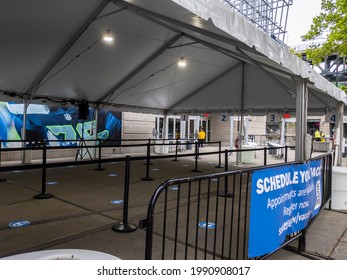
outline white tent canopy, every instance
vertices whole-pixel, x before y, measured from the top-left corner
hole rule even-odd
[[[345,94],[311,69],[309,65],[290,52],[287,47],[272,39],[219,0],[62,0],[56,1],[34,0],[13,0],[0,2],[0,98],[4,101],[14,100],[32,103],[53,102],[60,104],[75,104],[85,100],[98,108],[112,107],[122,111],[168,114],[180,113],[193,114],[208,112],[263,114],[271,111],[282,112],[295,112],[303,127],[308,113],[323,114],[328,110],[334,110],[346,102]],[[115,37],[113,44],[106,44],[101,38],[109,30]],[[296,143],[298,147],[304,146],[303,130],[296,133],[302,143]],[[179,68],[176,63],[181,59],[186,60],[186,68]]]
[[[92,103],[116,107],[120,110],[166,113],[233,112],[243,111],[263,114],[270,110],[296,110],[296,80],[300,76],[309,81],[309,110],[319,112],[336,107],[336,101],[345,101],[345,95],[315,72],[304,62],[291,53],[286,47],[273,40],[220,1],[186,0],[122,0],[118,1],[72,0],[47,1],[41,0],[14,0],[0,2],[0,32],[1,36],[0,53],[0,91],[2,100],[27,97],[33,103],[42,101],[63,102],[87,100]],[[115,37],[113,44],[106,44],[100,39],[108,29]],[[184,69],[179,68],[176,62],[182,57],[188,63]]]

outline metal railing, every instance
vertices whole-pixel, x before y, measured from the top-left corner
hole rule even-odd
[[[222,163],[222,158],[224,154],[224,169],[228,171],[229,165],[228,160],[228,156],[232,152],[241,154],[245,152],[250,152],[263,151],[264,155],[264,160],[263,164],[267,166],[267,154],[273,154],[274,151],[284,151],[284,162],[288,161],[287,153],[289,146],[284,147],[258,148],[243,150],[226,150],[222,151],[221,142],[208,142],[209,146],[219,144],[215,151],[201,152],[197,142],[193,143],[195,147],[191,152],[178,152],[178,145],[182,145],[178,139],[174,143],[176,146],[174,154],[160,155],[156,155],[151,152],[151,147],[155,145],[160,145],[164,146],[173,145],[172,143],[153,143],[153,139],[147,139],[148,143],[134,144],[109,144],[104,142],[92,140],[96,144],[90,145],[86,144],[75,146],[49,146],[45,140],[40,140],[28,143],[27,141],[5,141],[12,142],[22,143],[23,147],[9,148],[2,148],[0,145],[0,172],[17,170],[38,169],[42,169],[41,192],[34,198],[51,198],[52,194],[46,194],[46,172],[47,168],[61,167],[75,165],[97,164],[96,170],[104,170],[101,164],[112,162],[125,162],[128,154],[121,154],[116,157],[103,157],[103,148],[120,148],[125,147],[129,148],[136,147],[145,147],[146,152],[142,155],[132,156],[130,161],[146,160],[145,169],[145,176],[140,179],[148,182],[154,179],[150,176],[150,170],[151,160],[158,159],[166,159],[173,158],[173,161],[178,161],[178,158],[189,157],[194,157],[195,167],[191,172],[202,172],[199,169],[199,160],[201,155],[218,155],[218,164],[215,168],[223,168]],[[2,156],[4,152],[10,153],[17,152],[24,153],[28,151],[36,151],[41,155],[40,160],[32,162],[29,164],[14,162],[13,164],[2,164]],[[73,160],[66,159],[49,161],[49,151],[59,151],[67,149],[77,151]],[[82,160],[77,160],[81,154],[81,149],[94,149],[98,151],[96,158],[92,158],[88,151],[89,157]],[[146,139],[135,139],[131,141],[146,141]],[[4,178],[0,177],[0,182],[7,180]],[[192,145],[190,142],[185,144]],[[0,140],[0,144],[4,141]]]
[[[221,166],[221,158],[223,154],[221,141],[207,142],[205,144],[211,147],[216,147],[215,151],[205,152],[199,148],[198,142],[184,139],[169,140],[165,139],[160,141],[152,139],[127,139],[120,142],[114,141],[94,140],[72,141],[68,140],[62,141],[47,140],[46,139],[34,141],[10,140],[0,140],[0,167],[4,163],[3,156],[6,154],[19,152],[24,153],[28,151],[36,151],[38,162],[43,159],[43,150],[45,149],[47,153],[47,161],[53,159],[57,162],[67,162],[70,158],[74,158],[75,162],[82,159],[90,162],[97,161],[101,162],[107,158],[114,158],[115,155],[124,157],[133,153],[129,151],[110,155],[105,152],[111,149],[122,149],[126,148],[129,150],[137,148],[142,148],[143,157],[154,159],[159,157],[166,158],[173,158],[177,161],[179,157],[194,156],[196,160],[201,155],[206,155],[219,154],[219,166]],[[275,147],[267,147],[261,148],[255,147],[247,150],[239,149],[235,149],[229,150],[229,153],[235,152],[238,153],[264,151],[264,165],[267,165],[267,155],[281,154],[285,162],[287,162],[287,150],[293,146],[279,146]],[[155,146],[167,147],[172,149],[172,153],[165,153],[159,154],[152,151]],[[70,156],[54,158],[50,155],[55,151],[59,151],[59,154],[63,154],[62,151],[71,151]],[[21,160],[11,160],[14,168],[20,168]],[[74,145],[61,145],[57,146],[52,143],[56,142],[65,142]],[[3,143],[11,143],[19,146],[14,147],[3,147]],[[181,149],[182,146],[189,148]],[[73,163],[70,159],[69,165]]]
[[[232,259],[241,260],[248,259],[247,251],[250,221],[250,205],[252,172],[267,167],[258,167],[240,170],[230,171],[206,175],[172,179],[165,181],[157,188],[152,197],[148,209],[147,218],[140,222],[140,228],[146,228],[146,240],[145,259]],[[332,154],[326,154],[311,160],[322,159],[322,178],[323,190],[321,211],[331,197],[331,184]],[[287,235],[286,241],[276,251],[296,239],[299,239],[297,253],[305,253],[306,243],[306,229]],[[270,167],[289,165],[284,163]],[[266,258],[274,252],[258,258]]]
[[[114,225],[113,229],[127,232],[138,228],[128,222],[128,200],[130,188],[129,189],[130,167],[133,161],[146,160],[144,167],[145,176],[140,179],[148,182],[155,179],[151,177],[150,170],[151,160],[160,159],[173,159],[173,161],[178,161],[178,158],[189,157],[194,157],[195,163],[195,167],[191,172],[202,172],[199,169],[199,160],[201,155],[218,155],[218,164],[215,168],[220,168],[229,169],[228,157],[230,154],[231,150],[221,151],[221,142],[208,142],[208,145],[215,145],[215,150],[207,152],[200,152],[197,142],[193,143],[196,148],[190,152],[178,152],[177,146],[181,144],[179,140],[175,141],[176,148],[175,154],[161,155],[153,155],[151,147],[154,145],[172,145],[172,143],[155,143],[149,138],[147,143],[133,144],[119,144],[115,145],[110,143],[102,143],[99,140],[96,144],[94,139],[91,146],[87,144],[72,146],[49,146],[45,140],[35,141],[30,143],[19,141],[14,141],[21,143],[23,147],[15,148],[0,148],[0,182],[7,180],[1,176],[1,172],[20,170],[37,169],[41,170],[41,190],[32,198],[37,199],[48,199],[54,197],[54,193],[47,192],[47,169],[67,166],[93,164],[98,166],[93,170],[104,170],[101,164],[112,162],[124,162],[126,168],[125,175],[124,189],[123,222],[119,225]],[[3,152],[13,153],[14,152],[25,152],[28,151],[34,151],[40,155],[40,159],[29,164],[15,163],[12,165],[2,164],[1,160]],[[147,152],[142,155],[136,155],[130,156],[126,154],[119,154],[115,157],[103,157],[103,148],[114,148],[118,148],[125,147],[129,148],[136,147],[145,147]],[[70,149],[77,152],[75,159],[53,160],[49,160],[49,151],[61,151],[66,149]],[[78,160],[80,154],[79,149],[90,149],[92,148],[98,151],[96,158],[87,157],[86,159]],[[264,164],[266,164],[266,160],[268,148],[263,148],[265,156]],[[248,152],[251,150],[232,150],[236,153]],[[222,166],[222,156],[224,156],[224,166]],[[289,147],[280,147],[286,150]],[[139,141],[139,139],[134,139],[134,141]],[[146,141],[145,138],[140,141]],[[284,160],[287,161],[287,156]],[[251,149],[255,151],[258,149]]]

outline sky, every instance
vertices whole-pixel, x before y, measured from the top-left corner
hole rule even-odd
[[[301,36],[306,34],[309,29],[312,22],[313,17],[319,14],[321,10],[321,0],[293,0],[293,5],[289,9],[288,19],[287,24],[287,35],[285,39],[285,43],[289,46],[293,46],[297,45],[306,44],[306,42],[302,42]]]

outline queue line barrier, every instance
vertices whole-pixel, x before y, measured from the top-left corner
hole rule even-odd
[[[139,227],[146,230],[146,240],[145,259],[175,260],[179,259],[190,260],[226,260],[265,259],[280,249],[289,246],[294,240],[298,240],[295,250],[298,253],[314,259],[316,257],[306,250],[306,231],[322,210],[331,199],[332,154],[324,154],[311,160],[322,160],[321,172],[322,188],[321,204],[318,215],[310,219],[306,228],[287,235],[285,241],[272,252],[256,257],[249,258],[248,252],[250,225],[251,189],[252,173],[256,170],[260,170],[268,167],[257,167],[197,176],[169,179],[158,186],[151,198],[149,205],[146,219],[140,221]],[[300,164],[297,162],[274,165],[270,167],[279,167],[289,165]],[[220,196],[221,192],[231,192],[229,196]],[[277,219],[269,216],[268,219]]]
[[[146,160],[145,169],[145,176],[140,180],[150,181],[154,179],[150,177],[150,168],[151,160],[158,159],[173,158],[177,160],[180,157],[194,157],[195,161],[195,167],[191,172],[202,172],[199,169],[198,160],[201,155],[213,155],[218,154],[219,159],[216,168],[224,168],[227,172],[228,168],[228,156],[232,150],[221,150],[221,142],[208,142],[209,145],[218,144],[218,148],[216,151],[204,152],[200,152],[197,141],[195,144],[195,151],[191,153],[179,153],[177,148],[174,155],[154,155],[150,152],[153,145],[172,145],[172,143],[155,143],[149,138],[147,143],[143,144],[110,145],[99,140],[96,144],[83,146],[85,149],[93,148],[98,150],[98,157],[80,160],[76,157],[74,161],[57,161],[49,162],[47,158],[47,152],[50,150],[73,149],[80,149],[82,146],[75,146],[71,147],[67,146],[49,146],[46,140],[41,140],[27,144],[23,141],[23,147],[15,148],[0,148],[0,160],[2,152],[26,151],[33,150],[42,152],[42,160],[38,163],[7,165],[2,165],[0,161],[0,172],[19,170],[38,169],[42,169],[41,186],[41,191],[32,198],[37,199],[48,199],[54,197],[55,194],[47,193],[46,188],[47,183],[46,173],[48,168],[62,167],[67,166],[76,165],[97,164],[96,170],[103,170],[102,164],[112,162],[124,162],[126,166],[124,188],[123,222],[119,225],[114,225],[113,228],[115,230],[128,232],[136,229],[137,227],[128,223],[128,211],[130,172],[130,166],[132,161]],[[129,148],[134,147],[146,147],[146,155],[140,156],[135,156],[125,155],[114,157],[102,158],[102,149],[106,147],[108,148],[125,147]],[[224,194],[228,193],[227,184],[225,184]],[[270,148],[253,149],[260,150],[264,149],[265,153]],[[243,150],[233,150],[233,152],[241,153]],[[224,167],[221,159],[224,154]],[[2,182],[7,180],[4,178],[0,177]],[[176,139],[176,146],[180,144]],[[290,147],[284,147],[286,150]],[[264,163],[267,163],[265,158]]]

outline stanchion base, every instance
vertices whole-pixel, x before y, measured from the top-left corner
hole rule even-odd
[[[51,194],[49,193],[42,193],[37,195],[36,195],[32,198],[39,199],[47,199],[55,197]]]
[[[119,232],[131,232],[136,230],[137,228],[138,227],[132,224],[123,224],[121,221],[121,223],[113,225],[112,228],[112,230]]]
[[[150,181],[155,180],[153,178],[149,177],[145,177],[141,178],[141,180],[146,181]]]
[[[191,172],[203,172],[201,170],[193,169],[195,170],[191,170]]]
[[[98,171],[102,171],[106,169],[104,168],[96,168],[93,170]]]
[[[221,197],[227,197],[227,198],[235,196],[232,194],[234,193],[228,192],[220,192],[218,195]]]
[[[8,180],[4,178],[2,178],[0,177],[0,182],[4,182]]]
[[[215,166],[215,168],[224,168],[224,166],[222,166],[218,165],[220,166]]]
[[[177,159],[173,159],[175,160],[171,160],[174,161],[180,161]]]

